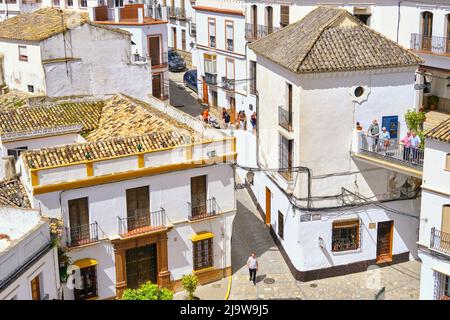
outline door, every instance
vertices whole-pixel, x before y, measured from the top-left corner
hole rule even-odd
[[[253,39],[258,39],[257,31],[258,27],[257,16],[257,7],[256,5],[252,5],[252,16],[251,14],[252,20],[252,33]]]
[[[387,221],[383,222],[379,222],[377,228],[377,258],[376,256],[377,263],[383,262],[387,262],[392,261],[392,251],[393,229],[393,221]]]
[[[162,87],[161,82],[162,84],[162,79],[161,74],[153,74],[152,77],[152,95],[157,98],[160,99],[162,98]]]
[[[32,279],[31,284],[32,300],[41,300],[40,283],[40,275],[37,275],[36,277]]]
[[[155,284],[157,284],[157,247],[155,242],[153,244],[136,248],[126,250],[126,274],[127,288],[135,289],[147,282],[150,281]]]
[[[203,75],[203,102],[207,104],[208,104],[208,88],[205,77]]]
[[[266,19],[267,33],[269,34],[273,32],[273,9],[271,6],[267,6],[269,7],[266,7]]]
[[[444,204],[442,213],[441,230],[441,235],[440,246],[443,251],[450,252],[450,204],[449,205],[445,205]]]
[[[175,49],[176,51],[177,47],[177,32],[175,27],[172,27],[172,33],[173,45],[173,49]]]
[[[160,36],[149,36],[148,39],[148,50],[151,61],[151,66],[156,66],[162,64],[161,59],[161,51]]]
[[[266,187],[266,208],[265,221],[266,225],[270,225],[271,221],[271,193],[270,189]]]
[[[196,217],[208,214],[207,213],[207,197],[206,178],[206,174],[201,176],[193,177],[191,179],[191,213],[192,217]]]
[[[184,30],[183,29],[181,34],[182,38],[182,50],[186,51],[186,31]]]
[[[231,97],[229,98],[230,110],[230,119],[231,123],[235,123],[236,121],[236,104],[235,97]]]
[[[150,226],[150,215],[149,192],[149,186],[144,186],[140,187],[126,190],[127,216],[127,226],[126,231],[128,232],[140,228]]]
[[[69,214],[70,236],[70,241],[72,245],[77,245],[81,244],[85,242],[89,242],[90,236],[89,216],[88,207],[88,197],[83,198],[75,199],[68,201]]]
[[[432,34],[433,14],[427,11],[422,13],[422,47],[421,49],[425,51],[431,51]]]
[[[382,127],[386,127],[387,131],[389,132],[391,140],[392,139],[397,139],[398,135],[398,116],[384,116],[386,117],[382,117]]]

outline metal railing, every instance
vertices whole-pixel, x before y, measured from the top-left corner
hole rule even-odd
[[[161,208],[160,210],[152,212],[142,216],[126,217],[118,217],[119,229],[119,234],[122,236],[126,236],[138,234],[160,229],[166,228],[166,218],[165,209]]]
[[[229,79],[225,77],[223,77],[221,78],[222,82],[221,85],[223,89],[231,91],[234,91],[235,89],[235,80],[233,79]]]
[[[421,51],[436,53],[445,53],[450,54],[450,38],[445,37],[431,36],[427,36],[420,34],[412,33],[410,41],[410,48],[414,50]]]
[[[162,20],[162,8],[159,4],[158,6],[148,6],[147,9],[147,13],[148,17],[158,20]]]
[[[251,23],[246,23],[245,32],[245,34],[246,40],[251,41],[257,40],[266,36],[269,34],[279,30],[281,28],[272,26],[273,27],[262,25],[255,25]]]
[[[147,58],[142,56],[137,53],[136,54],[132,54],[132,61],[135,62],[147,62]]]
[[[71,247],[83,245],[95,242],[99,240],[98,233],[98,226],[97,222],[93,222],[95,223],[86,224],[68,228],[66,226],[67,243],[67,247]]]
[[[205,72],[205,82],[209,85],[217,85],[217,74],[216,74]]]
[[[186,12],[185,8],[175,7],[167,6],[167,16],[172,19],[186,20]]]
[[[292,113],[287,110],[286,110],[284,106],[279,106],[278,111],[278,125],[289,131],[292,131]]]
[[[216,200],[213,196],[212,198],[206,200],[204,203],[193,206],[191,202],[188,202],[188,218],[190,221],[207,218],[213,216],[217,214],[217,205]]]
[[[448,233],[438,230],[434,227],[432,229],[431,227],[430,248],[431,248],[437,251],[450,255],[450,233]]]
[[[361,146],[361,150],[363,153],[375,155],[394,162],[416,168],[422,169],[423,165],[424,155],[424,150],[420,149],[421,148],[406,147],[402,144],[399,144],[397,140],[391,139],[388,140],[372,136],[363,135],[362,140]]]

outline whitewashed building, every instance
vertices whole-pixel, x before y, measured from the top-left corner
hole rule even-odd
[[[36,300],[59,299],[60,295],[59,267],[58,262],[57,248],[52,241],[48,219],[43,218],[38,210],[31,209],[28,197],[20,183],[16,178],[0,181],[0,300]]]
[[[427,300],[450,300],[450,120],[447,120],[426,133],[425,154],[423,173],[421,217],[419,244],[419,255],[422,261],[420,292],[420,298]]]
[[[253,195],[294,276],[303,281],[365,270],[372,264],[380,266],[417,258],[417,231],[419,226],[420,186],[423,158],[420,150],[414,160],[409,156],[403,158],[403,150],[398,141],[407,131],[404,115],[408,109],[417,109],[418,103],[414,88],[414,74],[422,60],[392,41],[370,29],[345,10],[319,6],[301,20],[252,43],[249,47],[255,52],[257,61],[257,89],[259,93],[257,145],[256,149],[258,170],[246,175]],[[365,133],[374,118],[389,130],[391,137],[389,145],[372,140]]]
[[[43,215],[61,220],[63,227],[61,244],[70,260],[68,284],[74,279],[80,285],[74,289],[64,285],[63,299],[109,299],[119,297],[126,288],[134,288],[147,281],[177,290],[181,289],[181,276],[195,271],[202,283],[215,281],[231,274],[231,239],[232,224],[236,209],[234,175],[235,139],[219,132],[157,99],[152,99],[152,106],[123,95],[117,95],[105,100],[94,102],[82,101],[71,103],[63,102],[31,107],[26,106],[6,112],[9,119],[20,119],[29,111],[28,117],[34,117],[35,130],[51,132],[60,127],[78,127],[72,132],[77,138],[70,143],[69,135],[63,144],[50,140],[53,145],[31,147],[19,153],[16,168],[33,208],[40,208]],[[30,124],[10,121],[17,124],[2,128],[10,133],[25,132]],[[77,115],[61,112],[61,108],[82,110]],[[51,116],[56,112],[62,114],[59,118]]]
[[[45,8],[29,13],[25,13],[6,20],[0,23],[0,86],[6,86],[11,90],[16,90],[41,94],[50,97],[72,96],[81,95],[106,96],[120,92],[142,100],[147,100],[152,91],[151,67],[148,63],[133,60],[131,49],[131,34],[125,31],[94,23],[89,20],[88,13],[71,10],[60,11],[54,8]]]

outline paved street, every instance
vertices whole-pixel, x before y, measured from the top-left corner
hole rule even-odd
[[[246,190],[238,190],[237,212],[233,227],[232,248],[232,257],[233,275],[230,299],[364,299],[373,299],[379,287],[386,287],[385,299],[419,299],[420,263],[416,261],[412,261],[371,271],[364,272],[337,277],[308,282],[299,282],[294,279],[269,233]],[[256,287],[249,281],[248,270],[245,265],[247,258],[253,250],[259,258],[260,267]],[[381,286],[372,288],[370,284],[377,271],[379,273]]]
[[[175,73],[173,72],[169,72],[170,82],[170,104],[176,107],[192,116],[196,117],[200,115],[204,108],[201,105],[197,100],[197,93],[190,89],[184,86],[183,80],[183,76],[185,72],[179,72]]]

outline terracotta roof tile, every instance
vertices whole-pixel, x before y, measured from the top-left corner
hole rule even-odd
[[[436,140],[439,140],[445,142],[450,143],[450,118],[448,118],[448,119],[440,123],[440,124],[433,128],[429,130],[425,133],[425,137]]]
[[[12,206],[26,208],[32,208],[26,192],[21,182],[17,179],[10,179],[8,180],[0,181],[0,205]]]

